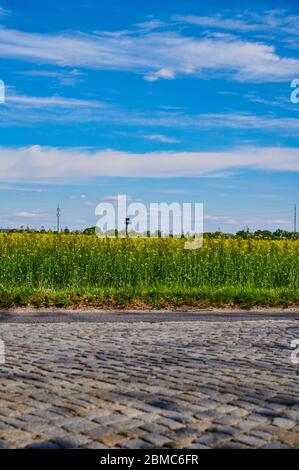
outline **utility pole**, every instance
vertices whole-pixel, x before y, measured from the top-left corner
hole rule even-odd
[[[296,203],[294,206],[294,233],[297,233],[297,212]]]
[[[61,232],[60,231],[60,221],[61,211],[59,205],[58,205],[56,214],[57,216],[57,233]]]
[[[126,237],[128,237],[128,228],[130,223],[130,219],[128,216],[125,220],[126,230]]]

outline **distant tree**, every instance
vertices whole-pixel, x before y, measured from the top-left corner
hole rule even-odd
[[[90,227],[86,228],[83,232],[84,235],[95,235],[95,227]]]
[[[271,231],[265,230],[258,230],[254,232],[254,237],[257,238],[265,239],[269,239],[269,240],[273,238],[273,235]]]
[[[237,232],[236,235],[236,237],[246,239],[251,239],[253,236],[253,234],[251,233],[249,228],[247,226],[247,228]]]

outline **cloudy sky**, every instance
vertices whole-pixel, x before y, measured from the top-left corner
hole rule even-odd
[[[127,194],[131,200],[150,202],[205,202],[205,229],[234,231],[247,226],[251,228],[292,229],[293,205],[298,199],[299,145],[299,104],[291,103],[291,82],[299,77],[299,1],[254,0],[240,11],[240,2],[231,1],[165,0],[88,0],[84,2],[44,0],[0,0],[0,79],[5,83],[5,103],[0,104],[0,226],[8,227],[24,225],[54,227],[57,203],[62,207],[62,225],[78,228],[96,224],[95,208],[99,202],[113,199],[118,194]]]

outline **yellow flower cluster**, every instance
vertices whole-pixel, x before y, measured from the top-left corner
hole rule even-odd
[[[202,248],[198,250],[184,250],[184,239],[158,239],[152,238],[116,239],[98,238],[94,236],[53,234],[12,233],[6,234],[0,233],[0,287],[24,286],[33,287],[118,287],[134,286],[138,287],[173,286],[189,287],[210,286],[248,286],[272,288],[279,287],[291,287],[297,290],[299,283],[299,267],[298,258],[299,240],[290,241],[286,240],[271,240],[223,238],[205,240]]]

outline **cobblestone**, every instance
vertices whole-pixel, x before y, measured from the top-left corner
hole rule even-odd
[[[96,323],[0,324],[0,339],[6,342],[6,363],[0,365],[0,448],[6,448],[161,448],[293,448],[299,447],[299,398],[298,367],[291,363],[291,342],[299,331],[298,322],[294,320],[209,321],[142,323]]]

